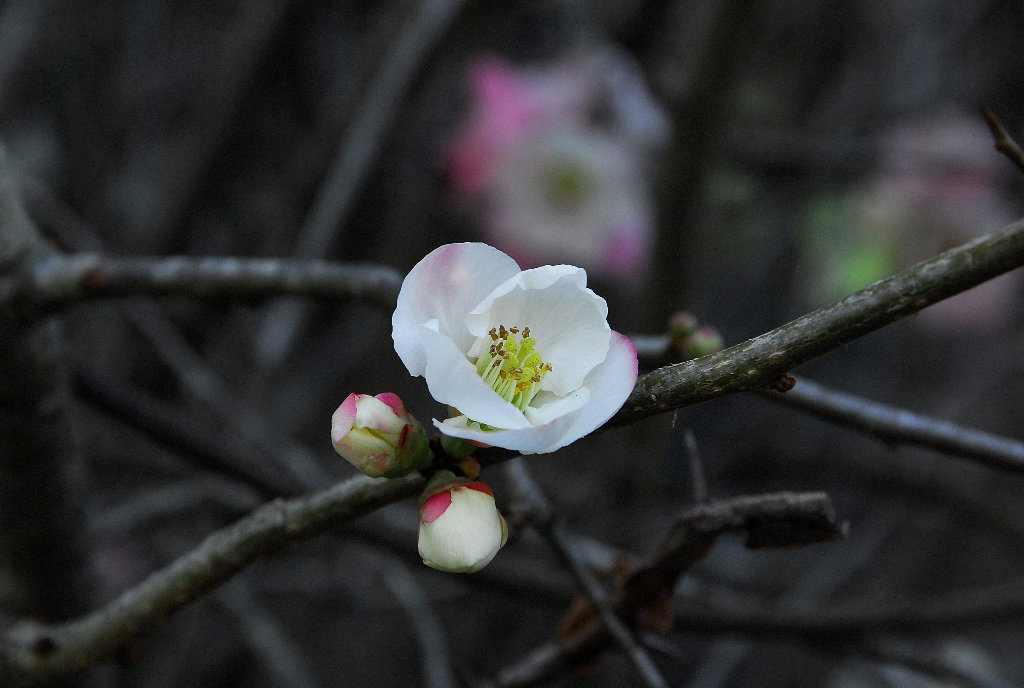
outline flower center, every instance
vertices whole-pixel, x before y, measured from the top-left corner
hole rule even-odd
[[[476,364],[478,374],[497,394],[524,412],[541,387],[540,383],[545,375],[552,370],[551,364],[543,362],[541,355],[535,350],[536,340],[530,336],[530,327],[524,327],[521,331],[516,325],[508,329],[502,325],[489,331],[490,345],[486,351],[482,350]]]
[[[568,212],[575,212],[582,206],[591,185],[585,170],[569,161],[564,161],[547,171],[544,179],[546,183],[545,196],[550,206]]]

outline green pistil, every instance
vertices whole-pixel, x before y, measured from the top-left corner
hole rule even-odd
[[[545,375],[552,370],[551,364],[544,363],[539,353],[535,350],[536,340],[530,336],[530,331],[528,327],[520,331],[518,327],[507,328],[503,325],[490,330],[489,335],[491,342],[487,351],[482,351],[476,363],[477,371],[481,378],[500,396],[524,412],[541,387],[540,383]]]

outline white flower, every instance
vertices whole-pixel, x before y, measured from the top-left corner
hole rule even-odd
[[[545,266],[524,271],[507,255],[483,243],[448,244],[432,251],[411,270],[402,285],[393,319],[393,338],[397,352],[411,374],[425,377],[432,397],[454,409],[455,417],[433,423],[445,434],[528,453],[547,453],[562,447],[598,428],[621,407],[637,380],[637,354],[631,341],[607,326],[607,303],[586,287],[586,271],[570,265]]]
[[[444,483],[426,493],[420,508],[420,522],[418,536],[418,550],[425,564],[440,571],[463,573],[475,572],[490,562],[507,540],[507,527],[504,519],[497,510],[491,488],[484,483],[461,480]]]
[[[564,128],[545,131],[522,144],[497,162],[486,225],[495,242],[530,260],[556,255],[621,278],[642,275],[647,262],[654,223],[650,194],[635,151],[600,131],[576,128]]]

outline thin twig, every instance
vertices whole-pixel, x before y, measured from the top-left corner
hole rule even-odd
[[[1024,442],[963,426],[901,408],[887,405],[823,385],[803,377],[791,378],[796,384],[784,393],[769,391],[761,393],[764,398],[805,411],[831,422],[876,436],[886,441],[927,447],[946,454],[977,461],[991,467],[1018,473],[1024,471]],[[657,360],[663,358],[669,345],[669,337],[664,336],[631,336],[641,360]]]
[[[74,388],[78,398],[144,433],[150,438],[190,459],[202,468],[216,472],[253,487],[267,500],[282,496],[296,496],[310,488],[287,475],[272,471],[261,462],[253,461],[252,454],[237,442],[233,442],[209,421],[137,388],[103,376],[80,366],[74,372]]]
[[[403,562],[392,557],[384,557],[380,563],[379,574],[385,586],[401,607],[421,649],[421,660],[423,684],[426,688],[454,688],[456,683],[451,664],[451,656],[441,621],[432,608],[430,598],[409,571]]]
[[[692,483],[693,499],[696,504],[708,503],[709,498],[709,491],[704,467],[700,455],[695,436],[691,428],[686,428],[684,435],[684,448]]]
[[[919,311],[927,306],[961,292],[1024,264],[1024,221],[1019,221],[996,232],[960,246],[902,272],[875,283],[836,303],[803,316],[769,332],[713,354],[662,368],[643,375],[620,411],[609,421],[609,425],[623,425],[647,417],[740,391],[767,387],[794,368],[857,338]]]
[[[331,239],[348,214],[352,202],[399,111],[399,107],[415,76],[424,66],[425,58],[450,25],[466,0],[430,0],[412,5],[414,11],[408,22],[397,34],[379,69],[363,93],[360,108],[326,179],[318,190],[309,215],[298,235],[294,255],[298,258],[322,258],[326,253]]]
[[[366,88],[358,111],[326,178],[318,190],[309,215],[299,232],[294,254],[297,258],[322,258],[326,255],[332,239],[345,220],[374,160],[394,122],[403,98],[416,75],[426,62],[426,57],[450,25],[466,0],[431,0],[411,5],[414,9],[408,23],[399,31],[384,57],[380,68]],[[255,338],[256,355],[264,367],[273,367],[286,355],[305,316],[307,306],[290,302],[280,302],[269,309]]]
[[[953,630],[959,633],[966,628],[1001,623],[1017,623],[1024,613],[1024,578],[984,589],[967,589],[915,601],[883,604],[866,604],[860,601],[810,609],[795,609],[780,605],[742,604],[675,598],[672,605],[676,618],[675,631],[768,637],[843,639],[861,637],[865,634],[904,634],[911,635],[946,634]]]
[[[233,393],[219,374],[203,360],[174,324],[152,303],[128,302],[123,307],[128,317],[174,372],[184,388],[208,409],[222,418],[238,437],[245,438],[277,473],[290,476],[292,482],[302,485],[307,490],[327,484],[329,476],[310,450],[293,439],[274,422],[270,422],[265,413],[250,402]]]
[[[996,468],[1016,473],[1024,473],[1024,442],[973,429],[869,400],[859,396],[832,389],[803,378],[798,378],[797,383],[791,390],[782,394],[767,391],[764,398],[805,411],[836,424],[863,432],[890,442],[903,443],[927,447],[946,454],[966,458]]]
[[[24,272],[0,276],[0,308],[17,306],[30,314],[36,314],[75,302],[89,299],[136,295],[239,299],[283,295],[293,295],[329,299],[364,299],[389,309],[394,307],[403,276],[393,269],[381,266],[333,263],[325,261],[252,258],[194,258],[182,256],[162,258],[119,258],[88,254],[71,256],[52,256],[34,263]]]
[[[506,472],[515,485],[521,502],[526,508],[528,518],[534,527],[558,554],[564,565],[570,572],[579,588],[596,611],[605,629],[629,660],[642,683],[650,688],[668,688],[667,683],[652,660],[616,612],[604,588],[574,551],[573,545],[557,523],[552,507],[530,475],[523,461],[520,457],[507,465]]]
[[[968,688],[1019,688],[1019,683],[1007,681],[983,671],[972,662],[965,666],[942,653],[932,650],[923,650],[908,646],[896,646],[891,640],[887,642],[875,641],[862,641],[853,646],[854,651],[875,662],[892,665],[937,679],[936,685],[956,685]],[[850,647],[844,645],[844,650]]]
[[[645,565],[637,568],[622,581],[614,596],[616,613],[628,619],[657,618],[662,615],[681,574],[708,553],[719,535],[733,530],[748,530],[747,546],[795,546],[834,539],[843,535],[844,527],[835,521],[828,498],[820,493],[777,493],[736,498],[692,507],[678,517]],[[596,619],[579,618],[573,633],[554,642],[538,647],[519,662],[504,668],[486,685],[504,688],[534,685],[555,675],[576,658],[603,646],[610,639]]]
[[[0,593],[4,615],[35,615],[47,618],[62,618],[84,612],[92,603],[94,578],[89,554],[85,501],[87,491],[86,474],[71,427],[71,397],[62,330],[55,318],[33,323],[20,323],[0,311],[0,524],[0,565],[6,578]],[[12,166],[0,145],[0,272],[15,271],[52,251],[25,213],[15,188]]]
[[[246,582],[236,579],[231,585],[222,586],[215,598],[235,616],[237,628],[251,647],[251,655],[261,663],[273,678],[272,684],[284,688],[314,688],[318,685],[303,655],[303,646],[280,628],[278,621],[260,603]]]
[[[1024,152],[1021,148],[1006,131],[994,114],[988,107],[982,106],[982,113],[992,133],[995,143],[995,149],[1002,153],[1024,173]]]

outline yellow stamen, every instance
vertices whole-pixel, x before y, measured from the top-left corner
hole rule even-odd
[[[540,354],[535,348],[536,340],[530,336],[530,328],[517,326],[507,327],[503,324],[489,330],[487,334],[490,340],[487,350],[476,360],[477,372],[495,392],[524,412],[539,391],[539,386],[544,376],[552,370],[551,363],[544,363]]]

